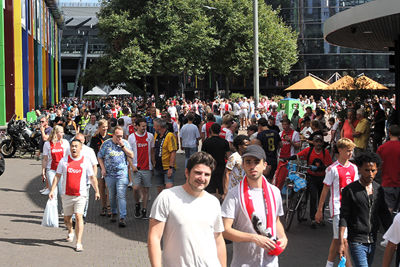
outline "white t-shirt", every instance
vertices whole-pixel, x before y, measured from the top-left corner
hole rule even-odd
[[[98,124],[96,121],[95,124],[91,124],[90,121],[86,126],[84,130],[84,135],[89,135],[91,137],[95,134],[98,128]]]
[[[132,124],[132,120],[131,117],[127,116],[123,116],[121,117],[124,121],[123,131],[125,135],[126,134],[129,132],[128,128],[130,127],[128,126]]]
[[[231,266],[264,266],[273,267],[278,266],[278,257],[274,256],[268,255],[268,251],[265,251],[254,243],[244,242],[233,242],[233,254]],[[237,230],[243,232],[256,234],[252,224],[248,215],[244,213],[240,203],[238,185],[229,191],[222,205],[222,217],[227,218],[234,219],[232,227]],[[253,201],[255,212],[262,222],[265,227],[266,224],[266,213],[268,212],[266,209],[262,188],[254,188],[249,190],[249,194]],[[276,202],[277,212],[277,216],[281,216],[284,215],[280,190],[271,184]]]
[[[382,238],[394,244],[399,244],[400,242],[400,214],[397,214],[394,218],[393,222],[392,224]],[[398,266],[400,267],[400,263]]]
[[[224,230],[221,215],[221,210],[219,202],[215,197],[206,192],[200,197],[194,197],[186,192],[182,186],[177,186],[170,189],[163,190],[155,200],[151,209],[150,218],[152,218],[165,223],[163,238],[162,264],[166,267],[187,266],[221,266],[218,259],[215,239],[214,234],[223,232]]]
[[[171,118],[176,118],[177,110],[175,106],[169,106],[168,109],[168,113],[170,114]]]
[[[238,116],[239,114],[240,108],[239,104],[235,102],[234,104],[233,102],[233,112],[235,116]]]
[[[341,197],[341,192],[343,188],[354,181],[359,179],[357,166],[350,162],[347,166],[344,166],[337,161],[332,164],[326,169],[326,174],[323,183],[330,187],[331,194],[329,204],[331,218],[335,215],[340,215]]]
[[[91,147],[86,146],[88,145],[84,145],[82,146],[81,155],[82,155],[86,158],[87,158],[91,166],[96,166],[98,165],[98,161],[96,155],[94,151]],[[89,175],[87,175],[87,183],[88,185],[91,184],[89,177]]]
[[[242,159],[239,153],[235,152],[229,157],[227,162],[226,164],[226,168],[231,171],[229,175],[229,179],[228,190],[229,190],[236,186],[242,180],[245,175],[245,173],[243,169],[242,168]]]
[[[58,174],[62,174],[60,182],[61,184],[61,194],[66,195],[87,196],[87,187],[88,189],[87,180],[87,176],[93,176],[93,168],[90,162],[89,158],[82,155],[76,159],[69,155],[67,155],[60,161],[56,173]],[[68,162],[69,160],[73,161],[77,161],[82,159],[83,156],[83,161],[80,165],[80,169],[71,168],[70,164]],[[77,193],[72,195],[71,192]]]
[[[181,139],[182,137],[182,147],[187,148],[192,148],[197,147],[197,143],[196,141],[200,136],[197,126],[191,123],[186,123],[181,129],[179,135]]]
[[[49,169],[51,168],[52,156],[51,148],[49,140],[44,143],[43,150],[43,156],[48,156],[48,160],[47,167],[45,168]],[[61,145],[63,149],[63,157],[64,157],[69,154],[70,145],[68,141],[66,139],[62,139],[61,141]]]

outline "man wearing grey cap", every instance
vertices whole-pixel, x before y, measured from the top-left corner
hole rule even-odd
[[[287,242],[287,238],[282,224],[278,217],[283,215],[282,199],[278,188],[270,184],[262,174],[267,165],[265,152],[259,145],[249,145],[242,156],[243,162],[242,166],[246,175],[240,183],[229,191],[222,205],[222,215],[225,229],[223,238],[233,241],[233,255],[231,266],[278,266],[278,255],[286,248]]]

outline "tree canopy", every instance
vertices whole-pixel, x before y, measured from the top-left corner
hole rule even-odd
[[[93,65],[85,74],[87,82],[93,77],[101,75],[102,82],[109,83],[127,82],[147,76],[153,76],[155,80],[154,89],[157,90],[157,76],[164,75],[176,75],[184,72],[188,74],[202,74],[211,71],[231,77],[237,75],[246,75],[252,72],[253,50],[253,24],[252,1],[246,0],[220,0],[216,1],[194,0],[158,0],[154,1],[138,0],[103,0],[99,14],[99,28],[101,36],[108,45],[107,55],[100,60],[98,64]],[[283,23],[277,12],[263,2],[259,0],[259,54],[260,70],[273,70],[277,74],[287,74],[292,66],[297,60],[296,33]]]

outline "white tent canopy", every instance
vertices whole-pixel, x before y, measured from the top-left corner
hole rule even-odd
[[[130,93],[124,89],[123,89],[119,87],[118,87],[114,89],[108,94],[111,96],[116,96],[127,95],[131,95],[131,93]]]
[[[107,95],[106,92],[103,91],[100,87],[96,86],[94,87],[89,91],[84,94],[86,96],[103,96]]]

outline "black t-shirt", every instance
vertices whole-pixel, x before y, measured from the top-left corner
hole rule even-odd
[[[225,162],[226,152],[230,151],[229,144],[226,140],[221,138],[218,136],[210,136],[212,137],[206,139],[203,144],[202,147],[202,151],[206,152],[212,155],[215,160],[216,160],[217,164],[217,168],[225,168]]]
[[[261,132],[257,134],[257,138],[261,143],[263,149],[264,149],[266,156],[266,160],[269,165],[276,165],[277,163],[278,152],[279,144],[281,141],[281,137],[280,139],[279,133],[274,130],[269,129]]]
[[[268,125],[268,127],[270,130],[274,130],[275,131],[279,134],[280,130],[278,126],[274,125],[270,126],[272,125]]]
[[[99,134],[94,135],[91,139],[90,144],[90,146],[94,151],[96,155],[96,157],[98,153],[102,144],[108,139],[110,139],[112,136],[113,135],[109,133],[108,132],[104,138]]]
[[[386,134],[385,133],[385,122],[386,116],[383,110],[381,109],[374,111],[374,123],[375,121],[374,133],[382,135]]]

